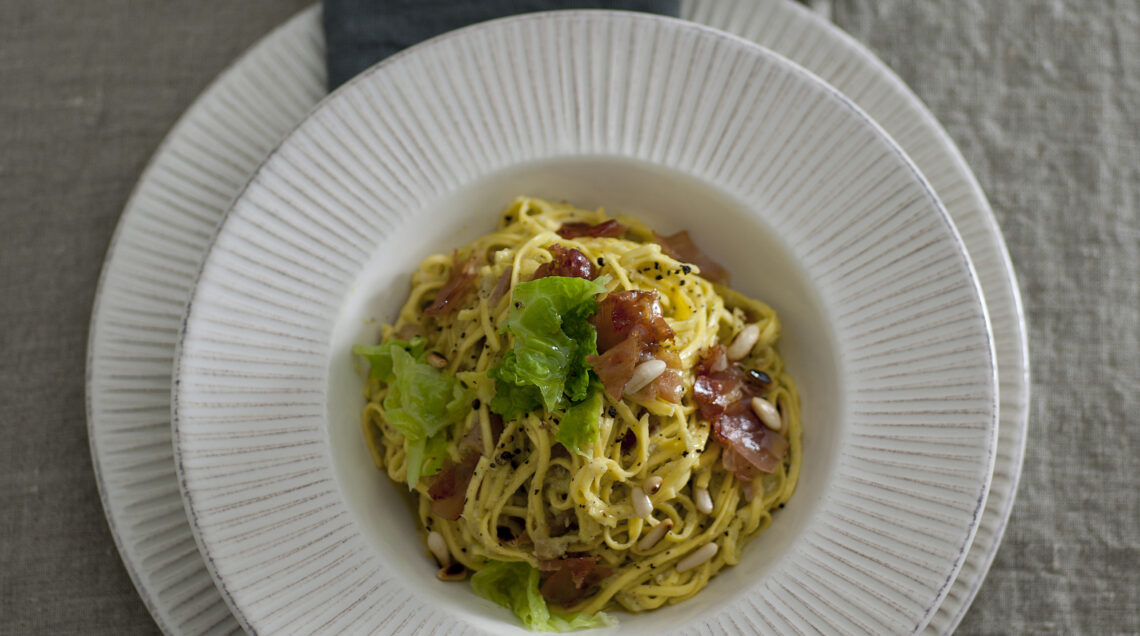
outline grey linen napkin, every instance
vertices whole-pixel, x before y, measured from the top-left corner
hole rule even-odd
[[[440,34],[475,23],[516,14],[540,11],[572,9],[605,9],[649,12],[672,16],[678,16],[680,0],[324,0],[322,21],[326,37],[328,81],[330,91],[379,61],[405,48]]]

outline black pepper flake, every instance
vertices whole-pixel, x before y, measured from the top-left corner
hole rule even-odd
[[[779,509],[783,509],[785,506],[785,504],[784,503],[780,503],[778,507]]]
[[[512,221],[513,219],[514,218],[510,215],[506,215],[504,218],[504,221],[508,223]]]
[[[605,263],[604,258],[600,257],[597,258],[597,263],[599,267],[604,267]]]
[[[685,274],[689,274],[691,271],[691,267],[688,265],[682,265],[682,270]]]
[[[655,276],[656,281],[657,280],[661,280],[663,279],[663,275],[658,274],[658,275]]]
[[[682,278],[679,284],[680,286],[684,286],[686,284],[686,280]]]
[[[611,418],[617,416],[617,408],[612,405],[608,407],[607,413]]]
[[[656,567],[656,565],[652,563],[651,562],[649,566],[651,569],[655,569]]]
[[[658,262],[654,262],[654,269],[660,270],[660,263]]]
[[[472,410],[477,410],[481,407],[481,403],[480,399],[476,398],[477,399],[474,399],[471,406]]]

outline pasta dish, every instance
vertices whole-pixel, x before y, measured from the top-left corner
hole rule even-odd
[[[693,597],[723,568],[738,563],[745,543],[769,525],[794,492],[801,463],[800,404],[795,384],[775,347],[781,327],[774,310],[727,287],[727,272],[697,248],[686,232],[663,237],[637,220],[521,196],[503,212],[494,231],[451,253],[427,257],[412,276],[410,295],[394,324],[384,326],[380,344],[353,347],[369,369],[361,427],[375,466],[413,493],[428,550],[440,565],[439,579],[470,580],[476,592],[510,608],[531,629],[560,631],[612,623],[605,610],[645,611]]]

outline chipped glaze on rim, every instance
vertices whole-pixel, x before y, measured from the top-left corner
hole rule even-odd
[[[131,579],[159,627],[168,634],[232,633],[240,629],[215,587],[197,550],[182,508],[170,446],[169,403],[155,392],[170,383],[170,367],[155,369],[155,357],[171,359],[184,303],[201,251],[229,202],[268,150],[324,95],[325,79],[319,5],[314,5],[259,41],[227,70],[193,103],[156,152],[128,202],[108,254],[92,314],[87,371],[87,421],[96,479],[109,525]],[[998,447],[993,480],[980,525],[964,565],[924,633],[949,633],[958,624],[977,592],[997,548],[1016,493],[1027,430],[1028,378],[1027,341],[1016,281],[997,225],[979,186],[954,145],[922,104],[880,60],[839,28],[795,3],[781,0],[683,0],[682,17],[732,32],[775,50],[819,75],[859,104],[910,154],[942,199],[972,257],[989,308],[997,354],[1001,404]],[[160,312],[139,304],[140,293],[116,293],[145,279],[158,283],[151,291],[172,292]],[[112,320],[124,329],[152,334],[151,347],[139,352],[107,331]],[[185,272],[170,272],[170,259],[154,260],[154,254],[178,245],[187,245]],[[257,137],[232,135],[232,122],[246,121],[259,115]],[[153,443],[136,445],[133,437],[140,429]],[[166,540],[152,541],[156,527]],[[142,240],[117,240],[130,234]]]
[[[398,585],[391,564],[367,545],[338,496],[325,446],[322,361],[329,360],[327,333],[345,295],[374,247],[440,196],[507,164],[562,155],[616,153],[694,174],[758,208],[768,205],[782,213],[764,218],[807,269],[833,317],[851,409],[832,495],[804,535],[770,575],[733,599],[726,612],[687,625],[731,629],[739,619],[755,627],[877,632],[917,630],[930,618],[960,568],[985,502],[996,437],[996,374],[983,304],[964,249],[936,197],[899,149],[842,95],[782,58],[730,36],[673,19],[621,13],[567,12],[522,16],[469,27],[400,53],[340,89],[307,118],[257,171],[218,232],[196,286],[176,360],[174,412],[176,460],[192,525],[209,566],[243,623],[258,630],[375,628],[391,620],[435,631],[490,625],[435,610]],[[554,108],[535,110],[496,98],[524,86],[552,99]],[[742,94],[765,103],[764,118],[727,100],[686,100],[686,96]],[[924,374],[961,392],[943,396],[900,380]],[[627,51],[639,60],[635,70],[609,62]],[[919,465],[933,466],[939,480],[912,478]],[[286,379],[278,373],[282,362],[301,369]],[[317,506],[322,523],[305,521]],[[486,72],[475,87],[464,78]],[[228,485],[239,474],[248,488]],[[653,122],[643,111],[660,106]]]

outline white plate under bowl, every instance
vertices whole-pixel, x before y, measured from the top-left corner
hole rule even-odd
[[[996,379],[984,307],[964,249],[929,186],[888,137],[839,93],[780,57],[724,34],[675,20],[632,14],[576,12],[525,16],[464,29],[391,58],[345,87],[308,117],[257,172],[216,235],[190,305],[175,371],[175,450],[192,526],[219,587],[245,625],[256,630],[515,630],[506,612],[458,587],[437,582],[395,487],[371,469],[358,436],[359,385],[347,347],[372,335],[362,319],[380,311],[390,318],[408,274],[422,257],[481,234],[509,196],[523,192],[633,212],[665,231],[685,227],[736,274],[737,287],[770,301],[785,318],[785,358],[803,384],[806,468],[795,500],[734,567],[687,603],[623,620],[624,628],[663,631],[691,628],[911,632],[928,622],[961,567],[985,502],[996,438]]]
[[[170,443],[170,364],[184,306],[201,255],[225,209],[264,156],[325,93],[324,44],[318,5],[312,6],[267,35],[239,58],[192,104],[155,153],[126,206],[108,253],[93,309],[87,368],[87,418],[94,470],[109,525],[129,576],[159,627],[168,634],[223,634],[241,631],[207,571],[191,533],[180,497]],[[947,634],[955,628],[977,593],[1000,542],[1016,493],[1027,432],[1028,374],[1026,331],[1015,277],[996,222],[980,187],[951,140],[912,92],[873,54],[837,27],[792,0],[684,0],[681,12],[683,18],[732,32],[778,52],[824,78],[872,116],[911,157],[943,201],[973,261],[989,311],[997,357],[1000,391],[999,436],[992,481],[982,519],[961,570],[923,634]]]

